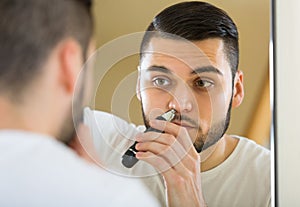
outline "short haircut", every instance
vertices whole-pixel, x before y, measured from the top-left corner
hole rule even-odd
[[[82,48],[84,59],[90,41],[93,34],[93,24],[91,12],[91,0],[1,0],[0,5],[0,93],[19,94],[23,91],[42,70],[44,64],[53,48],[63,39],[71,37],[78,41]]]
[[[232,73],[232,77],[234,77],[238,67],[239,59],[238,30],[232,19],[228,16],[226,12],[208,3],[196,1],[192,1],[190,2],[184,2],[173,5],[165,9],[156,16],[148,27],[142,41],[140,49],[140,61],[141,61],[150,41],[152,37],[157,36],[168,38],[167,33],[171,37],[175,35],[190,41],[199,41],[211,38],[221,38],[224,43],[224,50],[231,68]]]

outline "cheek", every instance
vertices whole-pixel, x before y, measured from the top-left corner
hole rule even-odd
[[[141,92],[141,96],[142,106],[146,116],[150,119],[153,119],[162,114],[167,110],[167,104],[169,95],[166,92],[162,93],[161,91],[154,89],[147,89],[142,91]]]
[[[205,132],[209,129],[211,121],[212,110],[212,101],[211,97],[207,92],[207,94],[199,96],[197,96],[197,105],[195,108],[195,113],[197,113],[199,118],[199,122],[201,123],[201,127],[203,131],[204,132]]]
[[[215,94],[213,99],[211,103],[212,112],[211,115],[212,122],[218,122],[226,117],[229,105],[231,98],[231,94],[229,94],[229,93],[224,91],[217,94]]]
[[[216,123],[225,118],[227,113],[230,100],[230,95],[222,90],[223,91],[216,91],[209,93],[204,94],[206,95],[197,96],[197,105],[196,110],[198,110],[200,119],[201,127],[204,132],[208,131],[212,124]]]

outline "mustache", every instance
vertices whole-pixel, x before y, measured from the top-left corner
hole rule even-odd
[[[199,127],[199,123],[193,119],[188,116],[181,114],[176,114],[173,120],[171,121],[177,121],[181,122],[179,121],[184,121],[188,123],[193,127],[197,127],[197,128]]]

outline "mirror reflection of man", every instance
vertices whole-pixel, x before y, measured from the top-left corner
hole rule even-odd
[[[129,179],[111,174],[82,159],[76,152],[66,145],[75,138],[75,130],[72,115],[72,103],[76,80],[84,62],[92,53],[95,47],[93,39],[93,24],[91,12],[91,0],[0,0],[0,118],[0,206],[54,207],[81,206],[158,206],[156,200],[138,180]],[[84,94],[88,80],[83,80],[79,88]],[[77,110],[83,110],[79,103]],[[84,100],[75,100],[77,104]]]
[[[238,70],[239,55],[238,36],[238,30],[232,19],[222,10],[210,4],[202,2],[184,2],[168,7],[156,16],[147,29],[141,45],[140,54],[139,76],[137,87],[137,96],[141,102],[145,126],[154,128],[166,132],[162,134],[156,132],[138,133],[136,137],[137,158],[149,164],[159,171],[164,181],[153,177],[153,182],[148,181],[150,187],[157,196],[164,197],[166,201],[161,198],[162,205],[177,206],[241,206],[245,207],[262,206],[270,206],[270,154],[268,150],[245,138],[226,134],[230,119],[231,109],[239,106],[244,98],[243,79],[243,73]],[[95,117],[106,123],[102,131],[103,139],[112,139],[111,144],[116,148],[124,142],[116,132],[114,126],[119,125],[117,129],[126,129],[121,132],[132,135],[129,129],[133,126],[115,117],[114,123],[109,122],[111,116],[102,112],[95,112]],[[158,121],[153,118],[171,109],[177,110],[176,118],[171,122]],[[141,165],[142,161],[139,166],[134,166],[132,172],[145,169]],[[121,165],[119,159],[111,162]],[[110,155],[103,153],[102,159]]]

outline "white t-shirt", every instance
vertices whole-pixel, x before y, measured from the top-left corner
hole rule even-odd
[[[234,137],[240,140],[238,144],[230,156],[222,163],[218,166],[208,171],[201,173],[203,191],[205,199],[209,207],[213,207],[217,206],[224,207],[234,206],[239,207],[262,207],[271,206],[271,189],[270,182],[271,178],[270,169],[270,152],[264,148],[258,145],[254,142],[248,139],[240,137]]]
[[[271,190],[270,183],[270,151],[245,138],[234,136],[239,141],[233,153],[222,163],[213,169],[201,173],[202,181],[202,187],[205,200],[209,207],[263,207],[270,206],[270,202],[271,198],[270,194]],[[152,192],[160,201],[162,206],[166,206],[166,199],[164,183],[160,175],[147,163],[140,161],[132,168],[128,169],[121,164],[121,158],[125,151],[134,143],[133,139],[138,132],[144,131],[145,127],[141,126],[137,127],[111,114],[98,111],[92,111],[89,109],[85,109],[85,121],[91,128],[94,139],[94,143],[97,148],[98,153],[106,168],[110,171],[128,176],[139,176]]]
[[[159,206],[158,201],[138,179],[126,178],[109,173],[97,166],[87,163],[74,152],[66,146],[53,138],[43,135],[22,131],[0,130],[0,206],[7,207],[70,207],[117,206],[146,206],[150,207],[155,206]]]

